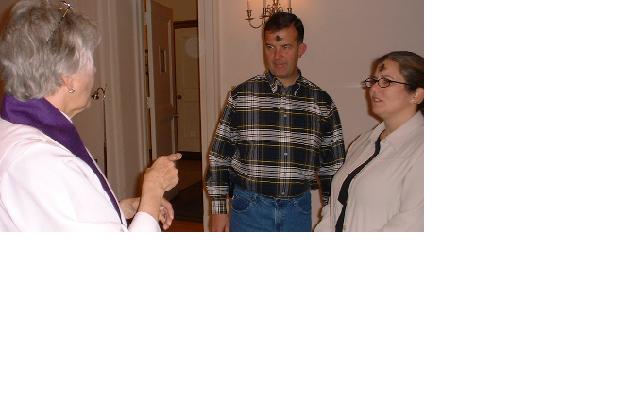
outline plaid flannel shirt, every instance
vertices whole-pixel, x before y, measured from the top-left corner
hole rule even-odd
[[[331,179],[344,162],[345,151],[341,124],[337,108],[329,95],[300,74],[295,84],[286,88],[271,73],[267,72],[246,81],[231,91],[214,136],[209,156],[209,169],[206,181],[207,190],[212,200],[212,210],[214,214],[227,213],[227,198],[230,194],[230,186],[237,185],[260,194],[276,198],[290,198],[299,196],[309,190],[320,187],[324,205],[329,201],[331,187]]]

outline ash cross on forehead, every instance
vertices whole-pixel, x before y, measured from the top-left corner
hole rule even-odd
[[[283,39],[280,35],[276,35],[276,41],[281,42],[279,41],[283,41]]]

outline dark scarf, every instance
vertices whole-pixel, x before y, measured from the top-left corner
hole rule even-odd
[[[74,125],[54,106],[45,99],[37,99],[21,101],[6,93],[0,111],[0,116],[7,121],[16,124],[28,125],[37,129],[66,148],[74,155],[82,160],[91,168],[101,184],[107,194],[120,220],[120,211],[118,202],[111,191],[106,180],[103,175],[98,169],[81,139]]]
[[[366,166],[370,162],[376,157],[378,156],[381,150],[382,133],[378,138],[375,143],[375,147],[374,154],[369,158],[362,164],[350,173],[342,184],[341,189],[338,196],[338,200],[343,206],[335,227],[335,232],[343,232],[349,193],[349,189],[350,185],[353,180]]]

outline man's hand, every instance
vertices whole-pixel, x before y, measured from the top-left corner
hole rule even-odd
[[[211,224],[211,232],[229,232],[229,218],[228,214],[212,214],[210,220]]]

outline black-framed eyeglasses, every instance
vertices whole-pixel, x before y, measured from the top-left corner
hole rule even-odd
[[[47,41],[48,44],[50,40],[51,40],[53,36],[59,28],[62,22],[68,13],[73,11],[73,8],[71,4],[65,1],[60,0],[60,4],[61,2],[61,6],[59,9],[62,13],[62,15],[59,20],[56,26],[56,27],[51,33]]]
[[[401,84],[405,85],[410,86],[410,85],[404,82],[401,82],[392,80],[382,77],[378,79],[377,79],[373,77],[370,77],[361,82],[362,87],[365,88],[369,88],[373,87],[376,83],[382,88],[386,88],[388,87],[393,83]]]

